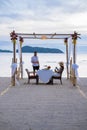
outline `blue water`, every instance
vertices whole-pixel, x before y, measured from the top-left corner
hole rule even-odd
[[[40,63],[40,67],[41,69],[44,68],[45,65],[49,65],[52,67],[50,68],[54,70],[55,67],[58,66],[58,62],[61,61],[65,62],[64,63],[65,68],[64,71],[63,76],[66,77],[66,56],[65,52],[64,54],[56,54],[48,53],[46,54],[42,53],[38,53],[38,55]],[[0,53],[0,77],[7,77],[11,76],[11,66],[13,54],[11,53]],[[79,71],[79,76],[82,77],[87,77],[87,53],[83,54],[81,53],[77,53],[76,59],[77,63],[79,66],[78,73]],[[31,57],[34,54],[32,53],[23,53],[22,58],[23,56],[23,63],[24,61],[23,67],[24,77],[26,77],[27,76],[25,70],[25,68],[29,68],[27,69],[32,70]],[[19,56],[20,55],[16,54],[17,60],[18,66],[19,64]]]

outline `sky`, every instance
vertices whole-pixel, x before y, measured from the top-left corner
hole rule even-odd
[[[87,0],[44,0],[0,0],[0,48],[12,48],[12,46],[10,38],[10,34],[14,29],[17,33],[21,32],[19,33],[53,33],[51,34],[58,33],[72,33],[75,31],[81,34],[81,38],[79,41],[79,43],[86,44],[87,38]],[[62,44],[63,41],[50,41],[32,40],[25,40],[25,44],[24,45],[28,44],[32,46],[48,46],[52,47],[54,46],[53,43],[55,43],[55,47],[56,47],[58,42]]]

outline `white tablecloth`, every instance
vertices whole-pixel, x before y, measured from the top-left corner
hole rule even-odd
[[[44,70],[38,70],[37,73],[38,77],[39,75],[40,80],[44,82],[44,83],[48,83],[51,78],[53,75],[54,74],[52,70],[48,70],[42,69]]]

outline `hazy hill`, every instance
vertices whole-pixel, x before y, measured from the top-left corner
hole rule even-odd
[[[25,46],[23,47],[22,48],[22,52],[25,53],[31,53],[35,51],[37,51],[39,53],[62,53],[64,52],[59,49],[52,48],[54,49],[50,48],[38,47]],[[18,50],[17,49],[17,51],[18,51]]]
[[[64,52],[59,49],[51,48],[37,47],[25,46],[23,47],[22,48],[22,52],[25,53],[34,53],[32,52],[37,51],[39,53],[62,53]],[[8,50],[4,50],[0,49],[0,52],[12,53],[13,51]],[[18,53],[18,50],[17,51]]]
[[[8,50],[4,50],[0,49],[0,53],[1,52],[11,53],[13,51]]]

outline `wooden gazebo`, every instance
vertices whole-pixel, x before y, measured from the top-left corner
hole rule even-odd
[[[62,39],[64,42],[66,46],[66,57],[67,73],[67,79],[71,78],[72,80],[73,85],[75,86],[76,84],[76,79],[75,70],[72,71],[71,69],[73,68],[70,66],[70,73],[69,70],[69,65],[68,56],[69,58],[68,53],[69,50],[68,45],[68,40],[71,36],[72,40],[73,48],[73,57],[71,62],[70,60],[70,63],[75,64],[76,64],[76,47],[77,39],[81,37],[79,37],[80,34],[76,33],[78,32],[75,32],[71,34],[56,34],[58,33],[50,34],[40,34],[32,33],[34,34],[22,33],[17,33],[14,31],[10,33],[10,36],[13,43],[13,55],[12,64],[15,64],[17,62],[16,57],[16,40],[19,39],[20,47],[20,66],[21,78],[23,78],[23,72],[22,57],[22,51],[21,47],[22,49],[22,44],[24,41],[24,39],[39,39],[43,40],[50,39],[48,40],[57,39]],[[15,72],[12,77],[12,86],[15,86]]]

